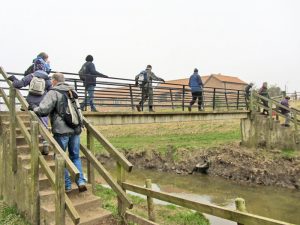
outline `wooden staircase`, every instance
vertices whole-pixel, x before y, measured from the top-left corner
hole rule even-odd
[[[79,225],[108,225],[117,224],[117,221],[113,218],[112,213],[102,208],[101,207],[101,199],[92,193],[92,185],[87,184],[88,191],[80,193],[75,182],[72,186],[72,191],[68,192],[67,194],[80,217]],[[50,225],[55,224],[55,191],[52,189],[51,184],[47,177],[40,167],[39,172],[39,186],[40,208],[40,225]],[[26,143],[26,139],[22,134],[19,128],[16,128],[16,140],[18,157],[18,166],[22,171],[19,173],[24,175],[23,180],[30,180],[31,162],[30,146]],[[43,156],[51,170],[54,171],[55,167],[55,155],[50,147],[49,155]],[[9,127],[9,114],[2,113],[0,116],[1,126],[4,129]],[[26,113],[18,112],[17,115],[19,115],[22,119],[29,132],[30,132],[30,115],[26,115]],[[66,212],[66,224],[70,225],[74,223]],[[29,214],[25,208],[23,214]],[[43,146],[40,143],[39,147],[41,151]],[[25,188],[24,186],[24,193],[28,192]]]

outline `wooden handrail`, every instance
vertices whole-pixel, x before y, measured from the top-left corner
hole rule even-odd
[[[112,156],[115,160],[121,164],[126,170],[126,171],[131,172],[133,167],[133,166],[126,158],[126,157],[117,150],[94,126],[90,124],[86,118],[83,118],[83,121],[84,125],[89,131],[104,147]]]
[[[80,148],[82,152],[86,157],[93,165],[94,167],[103,178],[122,200],[125,204],[130,210],[133,206],[133,203],[129,200],[121,186],[116,182],[113,179],[109,173],[101,164],[97,159],[91,152],[89,149],[81,144],[80,147]]]
[[[136,185],[131,184],[124,182],[122,185],[124,189],[131,191],[154,198],[171,203],[184,207],[204,213],[212,215],[229,220],[244,224],[261,225],[261,224],[268,225],[292,225],[292,224],[256,215],[248,213],[233,210],[211,204],[207,204],[185,199],[180,197],[175,196],[164,192],[156,191]]]

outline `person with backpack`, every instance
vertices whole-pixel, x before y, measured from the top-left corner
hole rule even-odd
[[[45,52],[41,52],[33,61],[31,66],[24,72],[24,76],[28,75],[29,74],[33,73],[38,70],[44,70],[48,75],[51,71],[50,65],[48,60],[49,56]]]
[[[149,112],[154,112],[153,107],[153,90],[152,81],[154,80],[159,81],[163,81],[161,82],[165,83],[164,79],[157,77],[152,71],[152,67],[151,65],[147,65],[146,70],[144,70],[138,74],[135,78],[135,86],[139,86],[141,90],[141,99],[138,105],[136,105],[137,110],[140,112],[142,109],[142,107],[149,97],[148,103],[149,107]]]
[[[12,82],[12,83],[15,88],[20,89],[24,87],[29,86],[28,93],[26,99],[29,105],[34,105],[38,106],[45,96],[51,87],[51,82],[49,78],[47,73],[45,71],[46,68],[42,66],[38,66],[39,69],[32,73],[27,75],[20,80],[19,80],[13,75],[7,78]],[[48,145],[47,141],[43,140],[43,144],[42,153],[44,155],[48,155],[49,151],[48,149]],[[48,128],[48,117],[46,116],[41,116],[40,119],[42,121],[46,128]]]
[[[261,88],[259,90],[258,94],[266,98],[270,98],[268,91],[268,86],[267,82],[263,82],[263,84]],[[268,105],[268,101],[263,99],[261,100],[264,106],[268,108],[269,107]],[[260,114],[265,115],[269,115],[269,114],[268,110],[264,108],[262,113]]]
[[[189,106],[188,105],[188,110],[191,112],[192,107],[195,102],[197,102],[196,101],[198,97],[198,111],[201,111],[203,108],[202,104],[203,100],[203,83],[201,78],[199,74],[198,73],[198,69],[196,68],[195,67],[194,72],[190,77],[189,82],[189,87],[191,88],[192,98],[192,99]]]
[[[76,181],[76,183],[80,192],[83,192],[87,190],[86,185],[86,181],[84,177],[82,169],[82,165],[80,155],[80,135],[82,128],[82,115],[80,110],[80,106],[78,102],[78,96],[74,89],[74,87],[66,83],[63,73],[54,73],[51,80],[52,84],[52,88],[46,95],[38,107],[33,105],[31,107],[35,113],[39,116],[46,116],[50,115],[50,118],[53,136],[63,150],[65,151],[68,149],[70,159],[74,164],[80,172],[80,176]],[[65,188],[66,192],[73,190],[71,184],[72,184],[71,179],[69,173],[67,169],[65,169]],[[75,124],[74,121],[78,121]]]
[[[81,110],[85,110],[86,106],[89,104],[91,108],[91,111],[96,112],[97,112],[96,108],[94,104],[94,92],[96,84],[96,78],[99,77],[108,78],[108,76],[101,73],[97,71],[93,62],[93,57],[92,55],[88,55],[85,60],[87,60],[86,61],[82,66],[79,72],[79,76],[82,81],[83,81],[85,88],[85,99],[80,104]]]
[[[289,124],[291,117],[290,111],[286,109],[280,107],[281,114],[282,113],[285,117],[285,123],[281,125],[284,126],[288,127],[290,126]],[[285,96],[284,99],[281,100],[280,104],[288,108],[289,108],[289,102],[290,98],[289,96]]]

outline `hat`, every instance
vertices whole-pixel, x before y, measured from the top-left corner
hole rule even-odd
[[[196,68],[195,67],[194,72],[198,72],[198,69]]]
[[[290,99],[290,96],[285,96],[286,99]]]
[[[92,62],[93,60],[93,56],[92,55],[88,55],[86,58],[87,63],[88,62]]]
[[[151,65],[146,65],[148,66],[145,68],[149,69],[147,68],[152,69],[152,66]]]

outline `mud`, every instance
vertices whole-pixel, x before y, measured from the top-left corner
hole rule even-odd
[[[300,157],[289,158],[283,156],[280,150],[269,151],[262,149],[249,149],[241,147],[237,144],[210,149],[199,149],[199,151],[193,151],[192,153],[188,150],[183,149],[179,150],[174,150],[171,146],[163,156],[160,152],[152,151],[147,151],[135,152],[125,151],[126,158],[137,168],[149,169],[174,173],[185,175],[189,175],[198,163],[209,162],[209,168],[207,171],[207,176],[216,176],[231,180],[238,183],[253,185],[261,185],[276,186],[294,189],[300,189]],[[98,155],[98,160],[105,164],[112,160],[108,156],[102,155]]]

